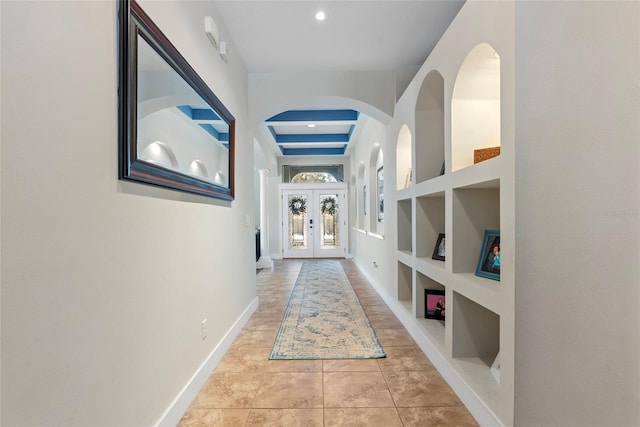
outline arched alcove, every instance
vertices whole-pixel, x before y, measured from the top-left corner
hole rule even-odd
[[[351,209],[350,213],[352,222],[350,223],[358,225],[358,217],[359,207],[358,196],[359,194],[357,181],[355,173],[352,173],[350,178],[351,194]]]
[[[369,217],[370,230],[379,234],[383,234],[384,230],[384,161],[383,152],[380,142],[375,142],[372,147],[370,155],[369,170],[369,187],[371,190],[368,197],[371,210]]]
[[[413,180],[412,177],[412,139],[411,132],[408,126],[405,124],[400,129],[396,145],[396,187],[398,190],[406,188],[410,186]]]
[[[189,167],[189,173],[196,176],[207,179],[209,178],[208,172],[206,167],[204,163],[200,160],[195,160],[193,161],[192,161]]]
[[[483,42],[470,51],[460,68],[457,75],[453,93],[451,108],[451,141],[452,171],[474,165],[474,150],[500,146],[500,58],[494,48]]]
[[[154,163],[172,169],[177,170],[179,166],[177,159],[171,148],[166,144],[160,141],[154,141],[145,147],[139,157],[140,159]]]
[[[364,231],[365,225],[365,218],[367,214],[367,187],[365,179],[365,167],[364,163],[360,163],[358,169],[357,186],[360,191],[360,195],[359,197],[361,201],[357,202],[360,206],[358,210],[357,217],[358,228]]]
[[[415,110],[415,148],[416,154],[415,179],[417,183],[433,178],[441,174],[444,161],[444,79],[438,71],[434,70],[428,73],[422,84],[417,100]]]

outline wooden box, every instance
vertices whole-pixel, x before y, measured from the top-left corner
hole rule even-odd
[[[480,149],[474,149],[474,164],[487,160],[500,155],[500,146],[492,147]]]

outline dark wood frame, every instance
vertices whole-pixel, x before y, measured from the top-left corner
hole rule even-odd
[[[478,261],[475,274],[480,277],[483,277],[499,281],[500,279],[500,270],[497,271],[493,270],[489,270],[486,266],[487,261],[492,248],[497,238],[497,243],[500,247],[500,230],[486,230],[483,238],[483,242]]]
[[[234,176],[235,118],[227,109],[157,26],[134,0],[119,0],[118,5],[118,39],[119,59],[118,70],[119,178],[229,201],[234,200]],[[137,66],[138,34],[142,37],[212,108],[229,126],[229,143],[228,188],[139,159],[137,151]]]
[[[425,289],[424,306],[425,318],[430,319],[442,320],[442,321],[446,320],[446,310],[444,315],[440,316],[436,314],[429,314],[427,307],[427,300],[429,295],[433,295],[442,296],[445,301],[445,310],[446,308],[445,290],[441,290]]]
[[[445,239],[445,234],[443,233],[439,233],[438,238],[435,245],[432,257],[432,259],[436,260],[445,261],[445,256],[442,256],[438,255],[439,246],[443,239]],[[446,246],[446,239],[445,241],[445,248]]]
[[[384,170],[382,165],[377,169],[376,178],[376,200],[377,222],[384,223],[384,186],[383,188],[384,180]]]

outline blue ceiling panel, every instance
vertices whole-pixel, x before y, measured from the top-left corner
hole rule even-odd
[[[318,122],[323,121],[356,121],[359,115],[358,111],[347,109],[342,110],[290,110],[276,115],[266,120],[268,122],[306,121],[314,121]]]
[[[291,155],[295,156],[308,155],[343,155],[346,149],[346,145],[341,148],[280,148],[283,154],[283,155],[287,156]]]
[[[357,110],[345,109],[325,109],[323,110],[289,110],[273,116],[265,121],[268,130],[284,156],[315,155],[344,155],[348,144],[355,129],[360,114]]]

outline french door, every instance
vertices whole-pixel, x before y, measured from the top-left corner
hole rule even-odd
[[[283,213],[283,258],[310,258],[345,257],[347,249],[347,212],[346,191],[342,189],[323,188],[315,189],[306,187],[298,189],[282,189]]]

